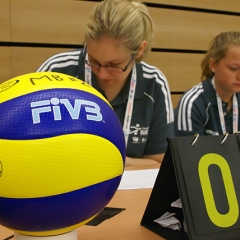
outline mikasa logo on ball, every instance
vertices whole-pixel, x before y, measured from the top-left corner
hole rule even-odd
[[[96,121],[101,121],[102,119],[102,114],[101,114],[99,105],[94,102],[80,99],[75,99],[74,104],[73,106],[68,99],[64,99],[52,98],[49,100],[44,100],[32,102],[31,103],[33,124],[36,124],[41,123],[41,116],[44,114],[51,112],[53,116],[53,119],[56,121],[62,120],[61,109],[60,105],[61,106],[65,107],[69,114],[72,119],[75,120],[79,119],[81,111],[81,109],[85,109],[86,115],[87,120]]]

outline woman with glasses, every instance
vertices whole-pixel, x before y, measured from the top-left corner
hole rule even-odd
[[[173,136],[173,112],[169,87],[166,78],[160,70],[141,61],[146,58],[151,48],[153,33],[153,23],[146,6],[141,3],[128,0],[106,0],[97,4],[90,16],[85,31],[84,48],[64,53],[58,54],[50,58],[41,65],[37,71],[50,71],[64,73],[76,77],[83,80],[95,88],[105,96],[112,106],[118,117],[123,127],[127,151],[126,165],[139,165],[150,164],[162,161],[167,145],[166,138]]]

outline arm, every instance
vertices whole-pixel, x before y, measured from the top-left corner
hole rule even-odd
[[[157,154],[153,155],[144,155],[143,158],[134,158],[126,157],[126,164],[124,165],[128,166],[132,166],[147,165],[159,165],[159,167],[161,162],[162,162],[164,155],[165,154]]]

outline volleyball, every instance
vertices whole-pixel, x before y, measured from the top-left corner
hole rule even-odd
[[[0,147],[1,151],[0,164],[0,224],[18,233],[31,236],[51,236],[66,233],[88,222],[106,206],[114,195],[121,180],[125,161],[125,143],[122,128],[117,116],[108,101],[95,89],[83,81],[65,74],[49,72],[31,73],[13,78],[0,84]]]

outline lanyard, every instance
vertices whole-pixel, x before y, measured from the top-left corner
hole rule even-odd
[[[123,128],[123,133],[124,133],[126,148],[127,146],[130,129],[130,127],[132,116],[132,112],[133,110],[135,93],[137,81],[136,69],[136,65],[134,64],[131,77],[130,86],[129,92],[127,105],[125,113]],[[91,72],[91,67],[86,64],[85,65],[85,81],[90,85],[92,85]],[[88,57],[86,53],[86,60],[87,58]]]
[[[233,97],[233,133],[239,132],[238,131],[238,104],[236,96],[236,94],[234,94]],[[224,116],[223,111],[222,105],[222,101],[220,97],[216,92],[217,101],[218,109],[220,120],[222,131],[224,135],[226,132],[226,128]],[[214,79],[213,77],[212,82],[214,88],[215,88]]]

